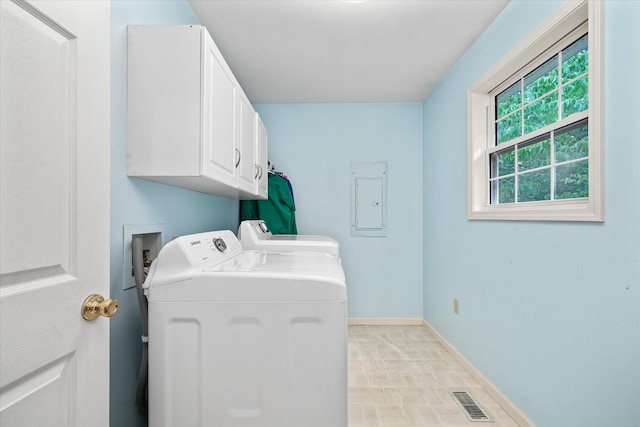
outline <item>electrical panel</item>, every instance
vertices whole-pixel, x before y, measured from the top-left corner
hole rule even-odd
[[[351,236],[386,237],[386,232],[387,168],[386,162],[377,162],[375,163],[352,163],[351,168]]]

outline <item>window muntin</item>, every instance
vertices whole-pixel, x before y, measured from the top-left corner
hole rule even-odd
[[[553,56],[527,73],[522,73],[516,81],[493,97],[495,120],[495,130],[494,145],[497,151],[489,152],[489,169],[490,204],[534,202],[588,197],[588,154],[584,149],[588,144],[588,90],[588,35],[584,34],[566,47],[557,51]],[[581,122],[580,127],[570,133],[568,126],[575,122]],[[575,150],[580,151],[579,162],[574,158],[566,158]],[[556,163],[563,161],[571,162],[564,165]],[[556,137],[560,139],[558,143],[552,142]],[[578,137],[572,137],[574,132]]]

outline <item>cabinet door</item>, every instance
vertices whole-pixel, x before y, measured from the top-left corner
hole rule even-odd
[[[238,131],[236,126],[238,110],[237,105],[238,99],[236,82],[231,71],[207,31],[203,27],[202,32],[203,59],[202,69],[202,101],[203,105],[201,118],[202,122],[202,174],[235,188],[237,184],[237,166],[240,159],[240,153],[237,136]]]
[[[256,132],[257,146],[256,165],[259,171],[258,178],[258,197],[265,199],[268,197],[268,172],[267,135],[268,137],[267,131],[259,115],[256,112]]]
[[[240,133],[240,161],[238,169],[238,181],[240,190],[252,194],[257,194],[257,179],[259,175],[259,171],[256,166],[256,139],[255,134],[256,130],[255,123],[255,112],[251,104],[242,91],[240,91],[239,95],[240,115],[239,131]]]
[[[186,26],[160,26],[137,25],[128,27],[127,72],[127,172],[129,176],[161,178],[165,177],[198,176],[202,171],[201,128],[202,100],[201,79],[202,67],[202,31],[200,27]]]

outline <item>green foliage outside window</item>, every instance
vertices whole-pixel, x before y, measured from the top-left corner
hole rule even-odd
[[[519,146],[518,151],[518,171],[525,171],[531,169],[550,165],[550,139],[547,138],[541,141],[523,146]]]
[[[571,199],[575,198],[588,197],[588,161],[583,159],[582,161],[556,167],[556,182],[555,195],[556,199]]]
[[[566,132],[559,132],[554,139],[556,163],[568,161],[586,157],[588,156],[588,127],[585,125]]]
[[[588,109],[588,76],[583,77],[570,83],[562,89],[562,118],[565,118],[574,113],[580,112]]]
[[[562,51],[562,64],[560,73],[558,69],[559,55],[553,57],[496,97],[497,143],[504,143],[555,122],[560,118],[565,118],[572,114],[583,111],[588,110],[588,75],[584,75],[588,70],[588,63],[587,36],[585,36]],[[559,91],[562,100],[561,107],[561,114],[558,114],[559,102]],[[524,96],[521,96],[521,86],[524,86]]]
[[[550,168],[545,169],[520,175],[518,183],[518,202],[538,201],[545,200],[550,200],[551,195],[550,182]]]
[[[567,199],[588,197],[589,191],[588,159],[578,161],[561,165],[556,168],[556,183],[555,194],[557,199]],[[588,157],[588,126],[584,125],[575,129],[557,135],[555,139],[556,161],[558,163]]]
[[[557,91],[524,108],[524,134],[528,133],[554,123],[558,120],[558,94]]]

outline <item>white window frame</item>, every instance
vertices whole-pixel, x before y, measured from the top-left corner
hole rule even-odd
[[[535,31],[468,88],[467,104],[468,112],[467,126],[468,134],[468,218],[472,220],[580,221],[604,221],[604,208],[603,101],[604,63],[603,47],[604,1],[569,1]],[[495,129],[491,111],[495,89],[517,74],[571,33],[586,21],[588,30],[589,74],[589,198],[519,203],[490,204],[489,175],[489,150],[495,147],[494,141]]]

